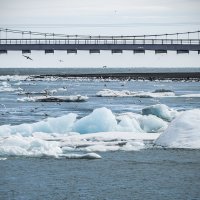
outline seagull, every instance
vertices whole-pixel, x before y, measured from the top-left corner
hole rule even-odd
[[[59,62],[65,62],[63,60],[59,60]]]
[[[26,59],[33,60],[31,57],[23,55]]]

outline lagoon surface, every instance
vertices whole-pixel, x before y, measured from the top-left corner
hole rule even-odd
[[[132,80],[76,78],[67,78],[50,76],[41,78],[34,78],[31,73],[22,73],[14,75],[8,71],[1,72],[0,81],[0,188],[0,199],[28,200],[37,199],[50,199],[54,200],[75,199],[125,199],[191,199],[195,200],[200,199],[200,172],[199,130],[196,122],[199,118],[200,100],[200,82],[196,80],[183,81],[159,80],[152,81],[146,80]],[[176,131],[170,139],[160,138],[161,134],[171,134],[169,130],[173,130],[176,126]],[[38,69],[37,74],[43,73],[45,69]],[[183,125],[187,131],[180,131]],[[44,73],[48,75],[48,70]]]

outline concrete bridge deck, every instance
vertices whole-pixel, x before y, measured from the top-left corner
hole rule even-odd
[[[107,44],[109,43],[101,44],[75,44],[77,43],[71,44],[58,44],[60,43],[54,44],[32,43],[23,44],[25,43],[17,44],[2,44],[1,42],[0,47],[0,53],[3,53],[9,51],[23,51],[23,53],[30,53],[32,50],[37,51],[43,50],[47,53],[52,53],[56,50],[65,51],[65,50],[69,53],[77,53],[77,50],[87,50],[91,52],[89,53],[100,53],[100,50],[109,50],[113,52],[111,53],[122,53],[123,50],[130,50],[135,52],[133,53],[144,53],[146,49],[147,50],[154,51],[157,53],[167,53],[167,51],[176,51],[179,53],[189,53],[189,51],[198,51],[199,54],[200,52],[200,44],[147,44],[115,44]]]
[[[31,51],[45,51],[45,53],[54,53],[55,50],[62,51],[67,51],[67,53],[77,53],[78,50],[85,50],[91,53],[100,53],[101,50],[109,50],[113,53],[121,53],[125,50],[130,51],[130,50],[136,53],[145,53],[146,50],[151,51],[155,51],[155,53],[167,53],[167,51],[177,51],[177,53],[189,53],[189,51],[197,51],[200,55],[200,31],[167,34],[151,35],[144,35],[122,36],[100,36],[78,35],[71,35],[48,33],[43,33],[37,32],[25,31],[6,29],[0,28],[0,54],[5,53],[8,51],[22,51],[22,53],[31,53]],[[9,37],[8,38],[8,33],[12,35]],[[15,36],[19,36],[16,38]]]

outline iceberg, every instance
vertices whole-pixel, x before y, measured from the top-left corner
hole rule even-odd
[[[114,115],[113,114],[110,109],[104,108],[98,108],[100,109],[95,109],[92,113],[87,116],[82,118],[75,123],[72,130],[76,132],[78,132],[82,134],[87,133],[103,132],[114,131],[117,125],[117,122]]]
[[[186,111],[182,113],[175,119],[171,122],[165,132],[161,134],[155,142],[156,145],[159,145],[164,147],[173,148],[184,148],[199,149],[200,147],[200,109],[196,109],[192,110]]]
[[[177,116],[178,112],[172,109],[171,109],[167,106],[163,104],[158,104],[150,106],[144,108],[143,110],[142,108],[142,114],[145,115],[154,115],[166,121],[171,121]]]
[[[76,119],[77,115],[72,113],[69,114],[64,116],[63,116],[55,118],[48,118],[45,120],[40,121],[35,123],[30,124],[26,124],[28,123],[13,126],[7,125],[0,126],[0,136],[7,136],[17,134],[28,136],[34,134],[32,133],[40,132],[52,134],[56,133],[63,134],[70,132],[73,125]]]
[[[161,132],[166,129],[168,125],[167,122],[166,122],[159,118],[153,115],[146,115],[148,116],[144,116],[140,118],[139,119],[141,128],[146,132],[151,133]]]
[[[48,134],[50,135],[63,134],[67,134],[69,135],[73,133],[84,134],[90,133],[105,132],[128,132],[139,133],[150,132],[148,133],[156,132],[160,132],[166,129],[168,123],[153,115],[144,116],[139,114],[132,113],[126,114],[122,114],[118,116],[114,115],[111,110],[103,107],[96,109],[88,115],[77,120],[77,114],[72,113],[59,117],[51,118],[47,118],[38,122],[28,124],[28,123],[17,125],[4,125],[0,126],[0,136],[4,137],[11,135],[18,134],[26,136],[34,135],[37,133],[44,135]]]

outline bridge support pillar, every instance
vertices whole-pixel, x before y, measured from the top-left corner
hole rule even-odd
[[[189,50],[177,50],[177,54],[180,54],[189,53]]]
[[[198,50],[198,54],[200,54],[200,50]]]
[[[167,53],[167,50],[155,50],[155,54],[158,54]]]
[[[52,49],[46,49],[45,52],[45,54],[54,53],[54,50]]]
[[[96,49],[90,49],[89,52],[90,54],[95,53],[100,53],[100,50]]]
[[[31,50],[22,50],[22,54],[31,53]]]
[[[7,50],[0,50],[0,54],[7,54]]]
[[[133,54],[141,53],[145,53],[145,50],[141,49],[137,49],[133,51],[135,53]]]
[[[77,54],[77,49],[68,49],[67,51],[68,55],[69,53],[73,53]]]
[[[112,54],[117,53],[123,53],[123,50],[117,49],[113,49],[111,50]]]

